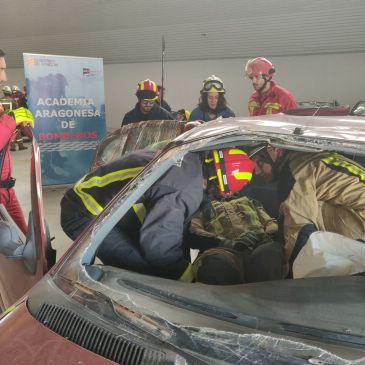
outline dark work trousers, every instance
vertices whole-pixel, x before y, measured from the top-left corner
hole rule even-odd
[[[149,263],[142,256],[137,244],[117,226],[115,226],[104,239],[97,252],[97,256],[104,264],[138,272],[140,273],[153,275],[154,271]],[[65,233],[72,239],[76,239],[79,235],[95,218],[80,211],[73,211],[71,215],[69,209],[61,209],[61,225]],[[63,200],[60,204],[64,204]]]
[[[247,282],[256,282],[274,280],[278,280],[283,279],[284,257],[284,253],[282,244],[273,240],[272,242],[265,243],[257,247],[252,253],[252,254],[246,257],[245,270],[245,276]]]

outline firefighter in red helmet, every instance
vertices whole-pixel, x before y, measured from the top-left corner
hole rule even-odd
[[[146,79],[139,82],[137,89],[136,94],[138,101],[134,108],[130,111],[126,113],[122,121],[122,126],[132,123],[137,122],[151,120],[172,120],[173,118],[169,112],[159,106],[157,102],[158,100],[158,90],[157,86],[155,82],[149,79]]]
[[[250,115],[253,116],[273,114],[279,113],[285,110],[290,109],[297,108],[297,104],[293,95],[287,90],[276,83],[272,78],[275,74],[275,69],[272,63],[267,59],[262,57],[258,57],[247,61],[245,68],[245,75],[251,80],[254,91],[249,98],[248,107]]]

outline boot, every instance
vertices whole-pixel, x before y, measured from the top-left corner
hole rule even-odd
[[[10,145],[10,151],[16,151],[16,146],[15,142],[11,142]]]

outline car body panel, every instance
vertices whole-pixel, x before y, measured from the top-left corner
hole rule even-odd
[[[48,243],[48,235],[46,225],[44,218],[43,207],[39,148],[37,142],[33,138],[32,145],[32,157],[30,167],[31,204],[32,210],[28,224],[28,232],[26,240],[18,248],[18,254],[10,255],[6,255],[0,254],[0,310],[4,310],[22,296],[38,281],[44,276],[48,269],[47,255]],[[15,224],[12,220],[11,224]]]
[[[31,364],[81,364],[110,365],[116,363],[86,350],[52,331],[43,325],[32,316],[27,309],[26,300],[23,300],[8,314],[1,320],[0,351],[0,363],[5,364],[30,365]]]

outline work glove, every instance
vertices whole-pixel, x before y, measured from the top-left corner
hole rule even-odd
[[[15,109],[9,111],[9,115],[13,117],[15,121],[17,126],[22,127],[30,127],[34,128],[34,118],[31,112],[27,109],[23,107]]]

